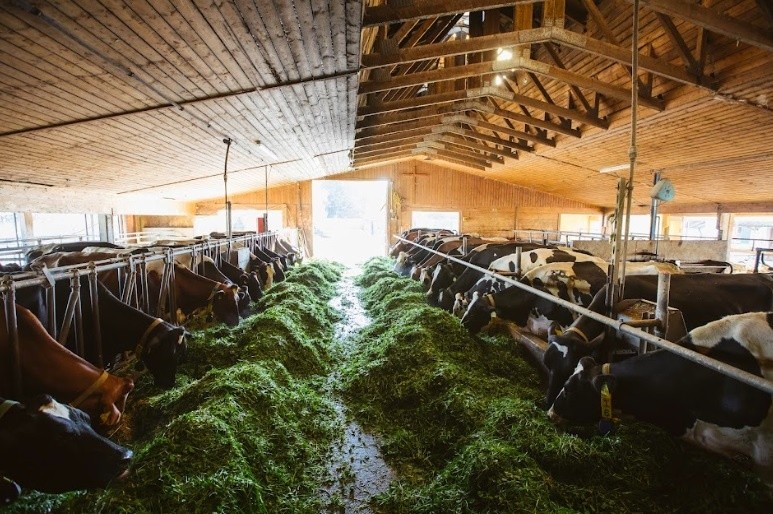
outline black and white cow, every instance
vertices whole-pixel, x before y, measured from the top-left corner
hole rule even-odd
[[[729,457],[748,456],[762,471],[770,484],[773,477],[773,422],[772,395],[728,377],[666,350],[658,350],[617,363],[598,365],[592,357],[582,357],[573,375],[567,380],[547,414],[555,422],[595,423],[601,418],[601,390],[606,385],[613,409],[659,427],[694,444]],[[755,312],[726,317],[694,329],[678,343],[683,346],[769,380],[773,380],[773,312]]]
[[[25,404],[14,402],[0,398],[0,476],[4,476],[23,487],[52,493],[91,488],[101,488],[128,475],[128,468],[133,455],[131,450],[118,445],[94,431],[88,415],[80,410],[58,402],[48,395],[41,395],[33,398]],[[7,482],[3,489],[12,495],[17,489]]]
[[[461,323],[473,334],[477,333],[496,316],[514,322],[520,326],[526,326],[528,330],[535,334],[540,335],[547,333],[548,325],[554,321],[563,326],[571,325],[574,315],[567,309],[525,290],[514,286],[497,293],[485,295],[470,303]],[[589,304],[598,290],[607,283],[606,262],[584,261],[582,262],[556,262],[535,268],[521,278],[520,282],[540,290],[546,291],[559,298],[584,306]]]
[[[773,274],[685,274],[671,276],[669,305],[681,311],[688,331],[728,315],[773,309]],[[542,359],[549,372],[547,396],[547,406],[552,403],[561,387],[571,374],[582,357],[592,355],[599,343],[591,344],[604,330],[604,325],[586,316],[579,316],[567,331],[560,334],[554,329],[549,330],[548,339],[550,344]],[[624,299],[643,299],[655,302],[657,297],[657,276],[626,276]],[[604,287],[587,307],[601,314],[605,309],[606,287]]]

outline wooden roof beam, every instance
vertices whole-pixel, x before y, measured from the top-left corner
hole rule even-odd
[[[435,140],[444,145],[450,149],[455,149],[458,151],[463,151],[472,152],[478,155],[482,155],[492,161],[504,164],[504,158],[496,154],[484,150],[480,150],[472,148],[468,145],[463,145],[449,141],[447,139],[439,138]]]
[[[461,40],[457,40],[402,49],[393,54],[370,53],[362,56],[362,65],[366,68],[373,68],[414,61],[492,50],[503,47],[523,44],[551,42],[567,46],[612,60],[631,67],[631,49],[595,39],[589,36],[558,27],[543,27],[528,30],[504,33]],[[693,85],[703,85],[709,81],[683,68],[641,53],[639,53],[639,65],[642,69],[681,83]]]
[[[655,14],[664,30],[683,61],[689,70],[696,72],[699,70],[699,64],[693,56],[691,52],[677,28],[669,16],[660,12],[656,12]]]
[[[626,88],[610,85],[598,80],[546,63],[532,59],[515,56],[507,61],[489,61],[481,63],[440,69],[393,78],[389,80],[370,80],[360,83],[358,94],[367,94],[421,84],[479,76],[518,70],[540,74],[579,87],[591,89],[607,96],[621,100],[630,100],[631,92]],[[639,102],[641,106],[660,111],[664,110],[663,101],[639,94]]]
[[[442,133],[447,132],[487,142],[514,150],[522,150],[532,152],[535,150],[531,147],[519,142],[513,142],[496,137],[483,134],[467,129],[462,128],[454,125],[443,125],[443,126],[432,128],[432,133]]]
[[[489,167],[493,164],[489,160],[483,157],[474,155],[472,153],[460,152],[444,148],[442,144],[434,142],[426,142],[421,144],[417,145],[417,149],[424,149],[437,151],[440,155],[444,155],[463,161],[486,167]]]
[[[366,146],[375,143],[392,142],[404,139],[408,139],[413,137],[426,135],[432,132],[433,127],[427,126],[429,127],[424,127],[392,134],[388,136],[377,135],[375,136],[363,137],[355,136],[355,150],[357,147]]]
[[[431,111],[428,115],[420,111],[416,118],[439,113],[434,105],[453,102],[467,99],[486,98],[499,98],[506,101],[515,102],[565,118],[572,119],[579,123],[583,123],[600,128],[607,129],[609,125],[608,121],[582,112],[535,99],[527,96],[505,91],[501,88],[490,86],[486,87],[425,96],[403,101],[390,102],[363,107],[358,110],[358,116],[372,116],[384,121],[384,123],[391,123],[390,119],[398,111],[415,108],[427,107]],[[566,126],[554,129],[558,132],[575,137],[579,137],[579,131]],[[553,131],[553,125],[548,122],[540,120],[541,127]]]
[[[483,152],[485,152],[507,158],[518,159],[518,153],[507,150],[503,150],[495,147],[491,147],[478,140],[471,140],[452,132],[439,132],[425,137],[426,140],[434,139],[440,141],[452,143],[458,146],[462,146]]]
[[[367,159],[373,157],[378,157],[387,154],[405,150],[411,150],[417,146],[421,141],[416,142],[402,144],[395,146],[393,145],[391,149],[387,150],[383,149],[379,150],[371,150],[360,152],[355,153],[353,157],[356,160],[363,159]]]
[[[358,155],[363,152],[376,151],[387,151],[394,147],[396,143],[389,141],[386,142],[374,143],[359,146],[354,148],[354,155]],[[399,144],[406,144],[417,143],[423,141],[425,136],[419,135],[401,140]]]
[[[477,119],[475,125],[481,128],[494,132],[506,134],[510,136],[529,141],[539,144],[543,144],[552,147],[556,147],[556,143],[554,138],[547,138],[506,127]]]
[[[515,4],[534,3],[539,3],[544,0],[512,0],[505,2],[501,0],[427,0],[419,2],[407,2],[403,5],[396,6],[387,4],[378,6],[366,7],[362,24],[363,28],[374,25],[400,23],[410,20],[437,17],[450,14],[458,14],[475,11],[508,7]]]
[[[466,160],[458,159],[453,156],[436,149],[430,148],[426,148],[422,149],[413,150],[415,154],[422,154],[432,158],[433,159],[435,158],[470,168],[476,169],[482,171],[486,171],[488,167]]]
[[[355,159],[355,166],[373,163],[376,163],[388,160],[392,160],[397,158],[410,157],[414,157],[413,151],[415,149],[405,149],[393,152],[384,153],[380,155],[362,159]]]
[[[455,146],[439,139],[427,139],[418,145],[419,147],[426,146],[432,147],[443,150],[456,153],[467,156],[473,159],[482,159],[491,163],[495,162],[500,164],[504,164],[504,159],[498,156],[491,154],[484,154],[463,146],[453,147]]]
[[[381,125],[362,129],[355,137],[358,139],[375,136],[385,135],[433,126],[438,124],[440,119],[438,115],[434,117],[429,117],[411,121],[386,125]]]
[[[711,31],[721,34],[731,39],[761,48],[767,51],[773,51],[773,34],[768,30],[751,25],[721,14],[713,10],[685,0],[640,0],[640,5],[656,12],[679,18]],[[625,0],[632,4],[634,0]]]

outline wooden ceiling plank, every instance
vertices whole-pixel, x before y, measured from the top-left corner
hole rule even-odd
[[[400,157],[407,157],[414,156],[413,150],[415,150],[415,147],[409,148],[398,150],[397,151],[384,153],[366,158],[360,159],[355,159],[355,166],[367,164],[367,163],[380,162],[393,159]]]
[[[593,0],[582,0],[583,4],[596,25],[601,30],[608,42],[617,46],[620,46],[620,41],[610,28],[601,12],[598,8]]]
[[[382,151],[389,150],[395,146],[393,142],[384,142],[382,143],[374,143],[367,145],[356,147],[354,150],[354,155],[358,155],[363,152],[376,151]],[[401,144],[415,144],[421,142],[424,138],[424,136],[414,136],[413,138],[409,138],[401,140]]]
[[[355,152],[353,155],[355,160],[361,159],[365,159],[371,157],[377,157],[385,154],[392,153],[403,150],[416,148],[417,142],[410,142],[397,145],[393,146],[390,150],[367,150]]]
[[[761,48],[769,52],[773,50],[773,34],[769,31],[737,20],[731,17],[720,14],[713,10],[685,0],[640,0],[640,5],[653,11],[682,19],[716,33],[724,35],[732,40],[739,41]],[[626,0],[630,5],[634,0]]]
[[[505,2],[498,0],[427,0],[419,3],[409,2],[396,6],[388,4],[376,6],[369,6],[365,8],[362,26],[366,27],[383,24],[390,24],[451,14],[460,14],[468,12],[506,7],[521,3],[536,3],[543,0],[512,0]]]
[[[769,24],[773,24],[773,7],[768,0],[755,0],[758,7],[763,14],[768,23]]]
[[[411,130],[419,128],[430,127],[438,124],[439,117],[435,117],[433,118],[425,118],[418,120],[414,120],[405,122],[366,128],[359,131],[356,137],[359,139],[379,135],[385,135],[397,132],[402,132],[407,130]]]
[[[688,69],[696,73],[698,72],[699,66],[678,30],[677,28],[669,16],[659,12],[656,12],[655,14],[664,30],[667,35],[671,40],[675,49]]]

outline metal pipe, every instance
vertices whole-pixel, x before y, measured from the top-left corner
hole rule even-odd
[[[655,333],[659,337],[665,337],[668,330],[668,311],[671,275],[667,273],[659,272],[658,274],[657,295],[655,316],[659,323]]]
[[[416,246],[421,246],[430,252],[444,257],[452,261],[495,278],[559,305],[579,314],[583,315],[626,334],[642,339],[658,347],[679,355],[693,362],[703,365],[765,392],[773,394],[773,382],[761,377],[739,369],[717,360],[708,357],[634,327],[626,326],[625,320],[615,320],[542,291],[533,288],[515,280],[497,275],[496,273],[454,257],[416,243],[396,235],[394,238]]]
[[[88,279],[92,313],[93,337],[93,344],[96,351],[95,360],[94,364],[100,368],[104,367],[102,342],[101,333],[101,320],[99,307],[98,288],[97,282],[98,280],[96,269],[94,263],[90,263]]]
[[[47,330],[52,338],[56,339],[57,337],[56,299],[55,294],[55,284],[46,284],[45,287],[46,304],[47,316]]]
[[[650,218],[650,232],[649,234],[650,240],[655,240],[657,236],[657,218],[658,212],[659,200],[653,196],[651,200]],[[660,179],[661,175],[661,171],[656,171],[653,175],[653,186],[657,184]]]
[[[12,279],[8,275],[3,278],[3,284],[8,286],[5,296],[4,306],[6,322],[10,347],[10,368],[12,392],[15,398],[20,398],[23,392],[22,388],[21,369],[21,360],[16,309],[15,289]]]
[[[522,255],[522,247],[518,246],[517,248],[516,246],[516,266],[515,273],[517,278],[521,278],[522,272],[522,261],[521,263]]]
[[[141,254],[139,263],[140,269],[140,280],[142,292],[143,306],[142,310],[147,314],[150,314],[150,294],[148,284],[148,274],[146,260],[145,256]]]
[[[175,283],[175,263],[174,256],[170,253],[171,265],[170,270],[168,276],[169,298],[170,322],[177,325],[177,303]]]

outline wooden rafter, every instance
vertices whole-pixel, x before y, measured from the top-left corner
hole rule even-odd
[[[557,67],[563,70],[567,70],[561,58],[556,47],[550,42],[543,43],[543,45],[546,50]],[[578,86],[574,84],[570,84],[569,87],[575,95],[580,101],[587,112],[593,112],[593,109],[583,93]]]
[[[773,51],[773,35],[770,30],[766,30],[740,21],[689,1],[683,0],[640,0],[640,5],[656,12],[679,18],[711,31],[768,51]],[[629,3],[633,3],[633,0],[625,0]]]
[[[391,24],[416,19],[430,18],[450,14],[459,14],[467,12],[507,7],[521,3],[537,3],[543,0],[512,0],[505,2],[498,0],[428,0],[420,2],[410,2],[397,6],[387,4],[376,6],[366,7],[362,25],[364,27],[383,24]]]
[[[521,150],[531,152],[535,150],[524,143],[510,141],[496,137],[490,136],[454,125],[445,125],[440,127],[436,127],[432,132],[439,133],[445,132],[454,133],[463,136],[487,142],[514,150]]]
[[[439,155],[445,155],[462,161],[466,161],[486,167],[491,167],[492,161],[484,157],[468,151],[456,150],[446,148],[444,144],[431,141],[427,141],[417,146],[418,149],[432,149],[441,153]]]
[[[770,3],[770,0],[756,0],[757,5],[765,17],[769,24],[773,24],[773,7]]]
[[[359,155],[364,152],[379,151],[387,151],[391,149],[395,146],[393,142],[378,142],[356,147],[353,152],[355,156]],[[401,144],[415,144],[422,141],[425,136],[414,136],[414,137],[401,140]]]
[[[491,152],[483,150],[476,148],[471,148],[467,145],[463,145],[446,140],[448,139],[439,138],[434,140],[437,141],[451,149],[455,149],[461,151],[473,152],[474,154],[481,155],[487,158],[493,162],[497,162],[504,165],[504,158]]]
[[[413,142],[409,142],[398,145],[392,145],[392,148],[385,150],[369,150],[371,149],[356,152],[354,155],[354,159],[366,159],[372,157],[381,155],[387,153],[395,152],[403,150],[409,150],[416,147],[416,145],[421,141],[415,141]]]
[[[492,100],[495,106],[494,115],[497,116],[514,121],[527,124],[544,129],[549,130],[566,135],[579,138],[581,135],[579,130],[559,125],[521,114],[499,107],[497,103]]]
[[[458,159],[451,155],[445,152],[431,148],[426,148],[422,149],[416,149],[412,152],[416,154],[421,154],[463,166],[464,166],[482,171],[486,171],[487,167],[470,161],[465,159]]]
[[[477,140],[467,138],[453,132],[440,132],[425,137],[425,139],[433,139],[450,143],[458,146],[462,146],[476,150],[496,155],[507,158],[517,159],[518,155],[517,152],[497,148],[486,145],[484,142]]]
[[[689,48],[673,22],[669,16],[660,12],[656,12],[655,14],[664,30],[671,41],[674,47],[689,70],[691,70],[697,73],[699,69],[699,65],[693,56]]]
[[[398,133],[394,133],[387,136],[381,136],[381,135],[365,137],[360,137],[355,139],[355,147],[366,146],[375,143],[388,142],[386,141],[392,142],[405,139],[409,139],[418,136],[423,136],[432,132],[432,126],[428,126],[415,129],[403,131]]]
[[[525,132],[480,120],[476,120],[475,126],[497,133],[502,133],[510,136],[540,144],[543,144],[548,146],[555,147],[556,143],[554,138],[543,137]]]
[[[557,27],[551,27],[504,33],[461,40],[448,41],[429,45],[423,45],[413,48],[399,49],[397,53],[388,55],[376,53],[362,55],[362,63],[365,68],[372,68],[391,65],[395,63],[424,60],[496,49],[502,47],[522,44],[551,42],[603,57],[628,66],[632,65],[630,48],[625,48]],[[639,53],[639,66],[660,76],[685,84],[700,85],[707,80],[702,80],[693,73],[664,61]]]
[[[448,68],[415,74],[384,81],[371,80],[360,83],[359,94],[366,94],[413,85],[478,76],[517,70],[529,71],[553,78],[575,86],[591,89],[610,97],[622,100],[630,100],[631,93],[628,89],[607,84],[599,80],[591,78],[540,61],[515,57],[508,61],[492,61],[476,64]],[[663,101],[640,95],[639,100],[640,105],[656,110],[663,111]]]

